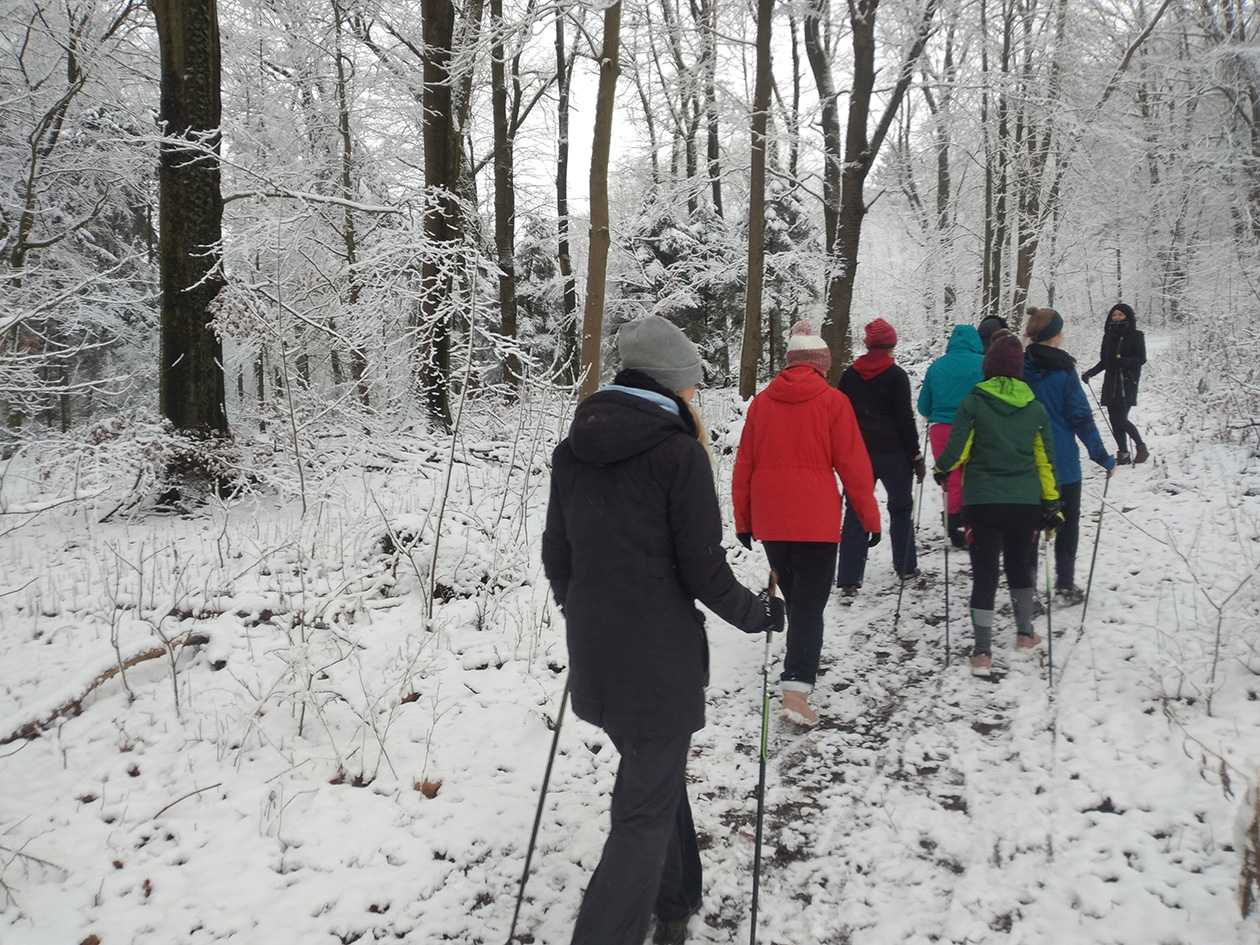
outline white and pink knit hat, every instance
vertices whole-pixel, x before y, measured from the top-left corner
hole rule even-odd
[[[788,366],[803,363],[811,364],[817,367],[825,374],[831,369],[831,353],[827,344],[808,321],[800,320],[792,326],[786,354],[786,362]]]

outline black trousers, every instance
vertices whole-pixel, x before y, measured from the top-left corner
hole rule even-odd
[[[1107,408],[1110,424],[1117,443],[1117,451],[1128,452],[1128,437],[1132,437],[1134,444],[1140,446],[1144,444],[1142,438],[1136,426],[1127,418],[1131,407],[1126,404],[1110,405]]]
[[[973,575],[970,607],[974,610],[993,611],[1001,570],[1005,571],[1009,589],[1014,590],[1032,587],[1031,567],[1041,524],[1041,507],[1034,505],[1008,504],[964,505],[963,515],[970,532],[969,551]]]
[[[621,756],[611,801],[611,828],[600,861],[585,892],[571,941],[575,945],[644,945],[653,913],[663,921],[683,919],[700,906],[703,879],[697,841],[686,791],[685,772],[691,735],[660,739],[634,739],[608,733]]]
[[[829,599],[836,567],[837,544],[823,542],[764,541],[764,546],[770,566],[776,573],[785,602],[787,623],[787,635],[782,682],[798,682],[812,687],[816,680],[823,639],[824,610]]]
[[[1060,510],[1064,517],[1064,524],[1056,531],[1054,542],[1055,572],[1055,587],[1068,588],[1075,586],[1075,564],[1079,543],[1082,482],[1059,484]],[[1031,586],[1038,587],[1037,572],[1037,554],[1034,547],[1030,562]]]

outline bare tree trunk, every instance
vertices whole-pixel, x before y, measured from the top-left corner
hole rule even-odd
[[[589,193],[591,222],[590,227],[587,289],[582,331],[581,366],[584,373],[578,392],[583,399],[599,387],[607,265],[610,246],[610,231],[608,175],[616,84],[620,69],[619,62],[621,2],[617,0],[605,10],[603,48],[600,59],[600,76],[597,95],[591,163]]]
[[[570,93],[574,61],[566,54],[563,10],[556,9],[556,57],[558,93],[557,177],[556,188],[558,226],[558,261],[562,282],[562,326],[560,332],[560,363],[567,366],[566,373],[570,382],[575,382],[580,372],[579,349],[577,337],[577,314],[576,281],[573,274],[569,235],[570,221],[568,206],[568,193]]]
[[[337,97],[342,156],[341,177],[342,194],[346,201],[343,214],[343,238],[346,259],[348,288],[346,301],[348,310],[353,311],[357,305],[362,292],[362,285],[357,268],[357,229],[356,220],[351,204],[355,197],[354,162],[346,70],[347,58],[342,49],[343,13],[339,0],[333,0],[337,81]],[[365,407],[370,405],[369,390],[366,381],[367,366],[365,353],[360,345],[354,344],[351,350],[351,375],[355,383],[360,401]],[[340,363],[335,348],[333,354],[334,383],[341,384]]]
[[[228,433],[221,341],[210,326],[210,306],[224,283],[221,270],[222,202],[219,158],[221,110],[219,33],[216,0],[148,0],[157,20],[161,64],[161,101],[159,115],[164,135],[159,162],[159,253],[162,291],[159,390],[160,412],[179,429],[197,433]]]
[[[491,18],[491,63],[494,128],[495,243],[497,256],[500,317],[500,334],[512,344],[516,341],[518,332],[516,294],[515,245],[514,132],[510,120],[508,105],[509,98],[502,0],[490,0]],[[521,363],[513,348],[503,358],[503,381],[515,393],[520,381]]]
[[[459,233],[459,208],[457,198],[461,143],[452,102],[452,58],[456,12],[452,0],[422,0],[423,36],[425,45],[423,99],[425,119],[423,127],[425,182],[430,196],[423,227],[432,247],[421,265],[421,315],[428,339],[427,350],[421,350],[420,377],[429,420],[445,429],[452,423],[449,399],[451,341],[447,310],[454,289],[448,267],[442,266],[432,253],[455,247]]]
[[[757,0],[756,68],[751,136],[751,156],[748,243],[748,265],[744,328],[740,365],[740,396],[746,401],[755,395],[761,348],[761,308],[764,277],[765,183],[766,179],[766,136],[771,98],[771,41],[773,0]]]
[[[850,319],[862,225],[867,209],[864,200],[864,183],[909,86],[915,68],[925,46],[936,7],[936,0],[928,0],[921,15],[916,39],[901,64],[900,72],[874,132],[868,136],[868,122],[876,77],[875,58],[876,45],[875,32],[879,0],[859,0],[850,5],[850,22],[853,50],[853,76],[846,133],[844,161],[841,176],[841,201],[827,293],[827,316],[820,333],[833,352],[833,364],[829,379],[835,383],[851,358]]]

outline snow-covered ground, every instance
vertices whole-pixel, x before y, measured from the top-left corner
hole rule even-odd
[[[299,943],[371,941],[501,943],[506,940],[566,675],[563,631],[541,578],[537,549],[547,492],[546,455],[564,425],[564,405],[551,399],[447,441],[361,444],[307,472],[305,504],[270,493],[173,512],[105,516],[134,479],[96,477],[101,496],[38,510],[68,479],[38,479],[34,457],[19,455],[0,482],[0,849],[0,943]],[[999,615],[995,662],[1009,671],[989,683],[966,671],[968,562],[950,554],[948,614],[939,500],[928,482],[918,532],[923,576],[897,601],[886,544],[875,549],[862,593],[849,608],[832,601],[817,699],[824,723],[807,734],[772,721],[757,941],[764,943],[1079,943],[1083,945],[1221,945],[1260,942],[1260,919],[1239,917],[1245,843],[1260,768],[1260,461],[1254,444],[1223,444],[1170,397],[1179,366],[1157,358],[1134,419],[1149,432],[1152,461],[1105,479],[1087,471],[1078,583],[1084,584],[1103,511],[1089,609],[1052,610],[1053,654],[1018,661],[1009,614]],[[708,726],[694,738],[689,780],[706,873],[704,908],[689,930],[693,942],[748,941],[764,645],[710,618],[713,669]],[[617,756],[603,733],[565,714],[517,935],[519,942],[566,943],[585,882],[600,855]],[[710,391],[701,407],[724,445],[738,439],[737,398]],[[754,587],[764,582],[765,556],[733,544],[733,566]],[[726,501],[733,454],[719,450],[719,491]],[[9,737],[57,714],[34,738]],[[103,681],[120,662],[157,652]]]

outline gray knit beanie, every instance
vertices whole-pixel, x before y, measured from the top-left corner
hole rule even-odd
[[[672,391],[681,391],[698,384],[704,377],[699,351],[680,329],[664,318],[652,315],[629,322],[622,327],[616,339],[623,368],[642,371]]]

